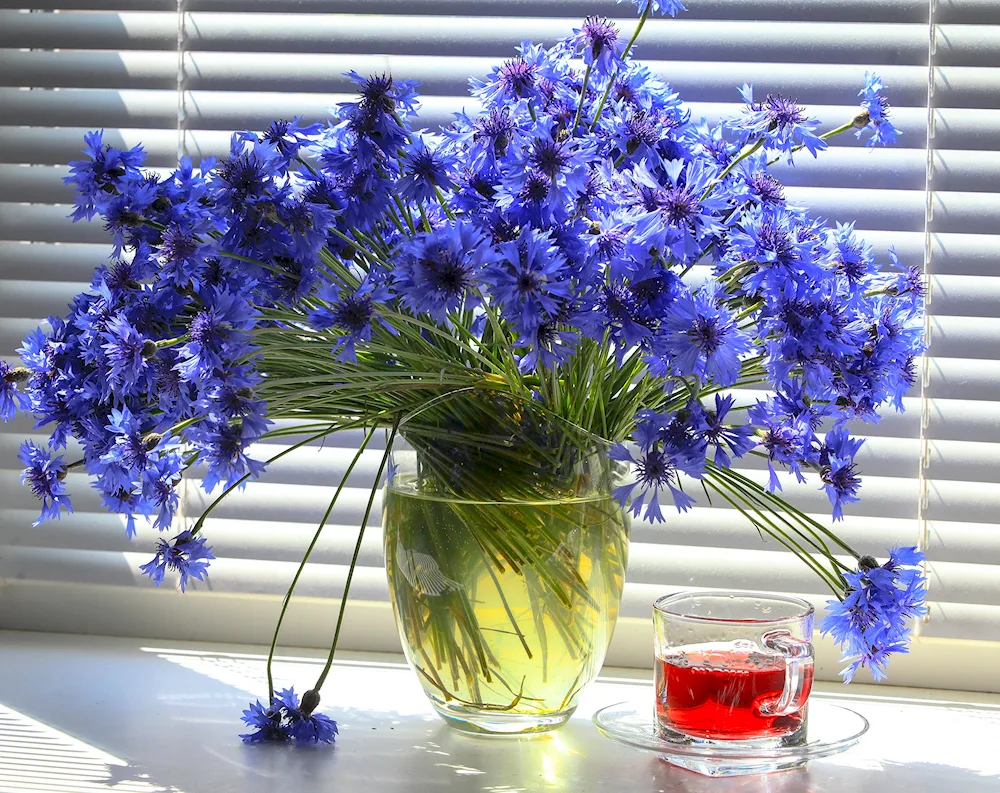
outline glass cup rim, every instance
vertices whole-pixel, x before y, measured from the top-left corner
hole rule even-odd
[[[677,620],[706,624],[771,625],[799,621],[815,615],[815,607],[807,601],[791,596],[773,593],[753,591],[721,590],[695,590],[680,592],[663,596],[655,600],[653,606],[654,613]],[[689,615],[668,609],[673,602],[700,597],[727,597],[735,596],[740,598],[776,601],[801,607],[801,612],[792,615],[770,618],[752,619],[742,619]]]

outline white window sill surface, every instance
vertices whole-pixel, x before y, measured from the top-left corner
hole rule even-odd
[[[711,779],[668,766],[651,755],[616,746],[598,735],[589,718],[604,704],[653,697],[649,678],[634,671],[609,670],[584,693],[578,712],[561,731],[533,738],[473,738],[454,733],[431,711],[412,672],[394,656],[347,654],[336,662],[324,689],[322,710],[340,722],[340,737],[335,747],[242,746],[238,738],[240,713],[250,699],[267,694],[261,648],[35,633],[0,631],[0,793],[97,793],[102,791],[196,793],[388,793],[450,790],[489,793],[534,793],[540,791],[599,793],[827,793],[975,793],[1000,790],[1000,696],[818,683],[818,696],[834,698],[868,717],[872,728],[859,744],[842,755],[810,763],[807,767],[766,776]],[[283,653],[276,669],[275,684],[303,691],[312,685],[323,661],[317,652]]]

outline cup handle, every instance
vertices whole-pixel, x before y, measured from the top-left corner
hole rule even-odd
[[[784,716],[797,712],[803,707],[811,689],[812,677],[811,672],[813,665],[813,648],[810,642],[795,638],[787,630],[775,630],[762,636],[764,646],[782,653],[786,660],[785,682],[783,692],[778,700],[770,703],[764,703],[760,708],[761,713],[768,716]]]

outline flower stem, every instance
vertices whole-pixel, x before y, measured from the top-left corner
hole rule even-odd
[[[723,182],[724,180],[738,164],[760,149],[763,144],[763,138],[757,140],[754,144],[746,146],[740,154],[711,182],[702,195],[700,200],[704,201],[716,186]]]
[[[197,535],[201,530],[207,517],[221,501],[251,478],[252,473],[248,473],[227,488],[209,505],[198,519],[191,531],[192,536]],[[328,435],[336,429],[333,424],[319,432],[279,453],[267,460],[265,464],[270,464],[299,448]]]
[[[312,690],[319,692],[324,684],[332,665],[342,626],[353,575],[356,568],[367,523],[380,482],[384,470],[392,450],[392,445],[402,416],[396,416],[386,444],[386,450],[382,458],[361,524],[350,567],[346,578],[332,644],[326,663]]]
[[[580,99],[572,128],[570,132],[571,137],[575,134],[580,122],[584,105],[586,100],[586,96],[592,72],[592,64],[588,64],[586,68],[581,91]]]
[[[281,627],[293,594],[302,573],[328,521],[334,507],[351,474],[377,429],[377,424],[374,424],[368,432],[340,482],[318,527],[308,547],[284,596],[269,650],[266,668],[269,694],[269,701],[273,701],[274,693],[272,670],[273,660]]]

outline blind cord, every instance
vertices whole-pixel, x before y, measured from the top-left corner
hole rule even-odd
[[[931,361],[929,353],[932,329],[930,310],[933,295],[930,277],[933,242],[932,227],[934,204],[933,193],[934,153],[933,143],[935,128],[934,98],[936,77],[935,60],[937,45],[937,31],[936,18],[937,0],[928,0],[928,49],[925,183],[925,200],[923,278],[925,289],[924,337],[928,347],[921,356],[918,482],[917,541],[918,547],[926,553],[930,544],[929,521],[927,515],[929,504],[929,470],[931,462],[931,452],[929,435],[930,413],[929,391],[931,372]],[[930,612],[915,625],[915,634],[919,635],[921,622],[929,622]]]
[[[185,131],[186,123],[185,80],[186,15],[185,0],[177,0],[177,62],[176,79],[177,101],[177,156],[178,164],[185,153],[186,145],[186,135]]]

